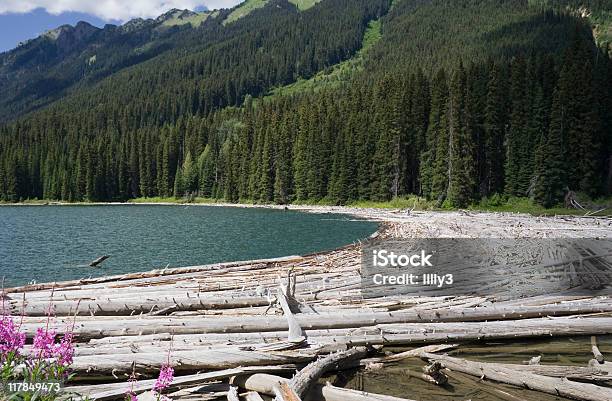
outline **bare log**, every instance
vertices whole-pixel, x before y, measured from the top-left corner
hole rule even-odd
[[[603,355],[600,351],[597,345],[596,335],[591,337],[592,352],[594,356],[594,358],[598,363],[602,364],[606,361]]]
[[[203,350],[183,351],[173,351],[169,358],[170,365],[178,372],[190,372],[202,370],[210,370],[229,369],[242,366],[263,366],[283,364],[305,364],[309,362],[315,357],[316,353],[299,353],[288,351],[280,353],[263,352],[234,349],[207,349]],[[129,376],[134,369],[140,373],[155,373],[168,361],[168,357],[161,349],[157,352],[107,355],[99,355],[75,357],[71,370],[82,377],[109,374]]]
[[[410,400],[389,396],[339,388],[334,386],[328,385],[315,384],[312,388],[307,400],[337,401],[410,401]],[[256,391],[261,394],[274,395],[274,386],[280,383],[287,383],[288,379],[276,376],[265,374],[253,374],[255,375],[238,377],[234,379],[234,383],[245,389],[252,391]]]
[[[287,296],[281,288],[279,288],[278,293],[278,299],[281,306],[284,314],[287,320],[288,330],[288,341],[296,343],[301,343],[305,341],[306,337],[300,325],[294,316],[290,306],[289,301]]]
[[[360,359],[366,356],[368,351],[365,347],[359,347],[331,354],[315,361],[311,363],[297,373],[291,380],[289,384],[291,388],[293,388],[299,397],[303,397],[308,391],[309,387],[328,371],[338,367],[338,365],[346,361]]]
[[[240,401],[239,395],[238,392],[238,388],[234,386],[230,386],[229,390],[227,394],[227,400],[230,401]]]
[[[498,382],[513,385],[532,390],[583,401],[593,401],[612,400],[612,389],[591,384],[575,382],[569,380],[565,378],[556,378],[544,376],[526,372],[521,368],[510,368],[496,364],[476,362],[445,356],[424,353],[422,357],[430,361],[438,361],[446,368],[456,371]]]
[[[110,258],[110,255],[105,255],[96,259],[89,263],[89,267],[97,267],[102,263],[109,258]]]
[[[244,367],[190,375],[175,377],[172,383],[169,385],[168,390],[173,390],[179,387],[201,384],[213,381],[226,379],[238,375],[271,372],[275,373],[279,372],[295,370],[295,366],[291,365],[284,366],[279,364],[278,366]],[[118,383],[94,385],[82,386],[71,386],[64,389],[65,393],[79,395],[91,401],[108,401],[116,399],[125,394],[126,388],[126,382]],[[131,390],[137,394],[147,391],[152,388],[156,381],[157,380],[140,380],[132,385]]]
[[[262,397],[259,394],[259,393],[252,391],[248,391],[244,396],[245,400],[248,401],[264,401]]]
[[[281,382],[274,385],[273,389],[275,397],[275,401],[301,401],[301,399],[295,391],[291,388],[287,382]]]

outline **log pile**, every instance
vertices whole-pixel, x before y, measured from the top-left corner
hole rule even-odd
[[[504,383],[573,399],[612,400],[610,389],[601,385],[612,381],[612,371],[595,341],[592,348],[596,364],[580,366],[486,363],[458,359],[438,353],[480,342],[575,336],[600,336],[612,334],[612,298],[562,294],[496,302],[484,297],[468,296],[447,297],[403,296],[363,299],[360,289],[360,243],[333,251],[303,256],[172,269],[58,283],[39,284],[4,290],[3,312],[23,317],[22,327],[31,338],[37,328],[47,324],[59,332],[74,330],[76,346],[73,368],[76,375],[67,392],[102,401],[123,399],[127,379],[135,373],[139,380],[133,390],[144,395],[150,390],[160,366],[169,361],[177,375],[168,393],[173,400],[241,399],[314,400],[340,401],[377,400],[393,401],[410,399],[409,388],[401,398],[343,388],[335,383],[326,383],[325,375],[339,370],[382,367],[410,358],[422,358],[431,366],[417,376],[433,386],[463,375]],[[476,237],[486,235],[504,237],[612,236],[609,220],[589,218],[536,218],[525,220],[526,216],[458,213],[441,214],[369,211],[367,216],[385,221],[378,236],[398,238],[421,237]],[[394,355],[385,354],[388,346],[417,348]],[[47,314],[51,306],[53,317],[48,321]]]

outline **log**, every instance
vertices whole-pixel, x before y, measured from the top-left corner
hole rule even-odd
[[[413,323],[416,329],[420,322],[425,327],[431,327],[423,322],[436,321],[431,325],[442,324],[477,327],[481,324],[471,323],[460,324],[452,322],[468,322],[498,320],[495,324],[516,327],[524,322],[543,322],[543,325],[555,331],[567,324],[571,326],[576,319],[529,319],[533,315],[553,316],[547,308],[539,307],[529,308],[538,313],[523,313],[516,317],[517,321],[503,323],[511,319],[506,315],[501,315],[488,308],[469,308],[465,310],[392,312],[352,311],[348,313],[340,313],[300,314],[294,315],[297,324],[304,330],[323,329],[350,329],[402,323]],[[142,319],[134,317],[117,318],[106,321],[80,318],[74,333],[83,339],[88,339],[122,335],[141,335],[161,333],[184,334],[269,332],[289,330],[288,320],[281,316],[244,316],[239,319],[232,317],[160,317]],[[589,318],[584,318],[583,323],[591,322],[595,319],[603,326],[590,333],[583,333],[589,335],[598,335],[611,334],[612,318]],[[43,319],[31,320],[26,318],[22,327],[29,336],[33,336]],[[53,320],[51,324],[58,333],[64,332],[66,328],[64,323]],[[602,309],[587,307],[574,314],[596,313]],[[606,309],[612,309],[612,304],[608,303]],[[575,309],[565,307],[564,310]],[[441,318],[446,314],[448,318]]]
[[[287,320],[288,330],[288,341],[295,343],[302,343],[307,339],[303,331],[295,317],[290,307],[288,297],[280,287],[278,290],[278,299],[281,306],[284,314]]]
[[[184,376],[179,376],[174,378],[173,382],[169,385],[168,390],[173,390],[181,387],[207,383],[213,381],[227,379],[237,375],[260,373],[275,373],[287,371],[294,371],[296,368],[292,365],[279,365],[275,366],[249,367],[234,368],[230,369]],[[80,395],[91,401],[110,401],[119,398],[126,393],[126,384],[122,382],[118,383],[84,386],[75,386],[65,387],[65,393]],[[157,380],[155,378],[150,380],[140,380],[134,383],[132,388],[135,393],[140,393],[150,390]]]
[[[227,400],[230,401],[240,401],[240,399],[238,393],[238,388],[234,386],[230,386],[230,388],[227,395]]]
[[[359,347],[331,354],[321,358],[311,363],[297,373],[290,381],[289,386],[294,390],[298,397],[302,397],[307,393],[310,386],[314,383],[328,371],[335,368],[337,369],[338,365],[344,362],[364,358],[368,352],[365,347]]]
[[[105,255],[96,259],[89,263],[89,267],[97,267],[102,263],[109,258],[110,258],[110,255]]]
[[[169,356],[161,349],[157,352],[75,357],[70,369],[80,377],[103,376],[112,374],[117,376],[122,375],[128,376],[133,372],[154,374],[169,360],[170,365],[178,372],[193,372],[203,370],[210,370],[229,369],[244,366],[262,366],[284,364],[305,364],[309,362],[316,356],[316,352],[307,353],[303,351],[299,353],[288,351],[279,353],[247,351],[236,349],[213,349],[186,351],[173,351]]]
[[[584,401],[593,401],[612,400],[612,389],[591,384],[575,382],[569,380],[565,378],[556,378],[539,375],[524,371],[523,366],[516,368],[510,368],[496,364],[477,362],[447,356],[424,353],[421,357],[427,360],[440,362],[445,368],[490,380],[558,396]]]
[[[259,393],[252,391],[248,391],[244,396],[245,400],[248,401],[264,401],[262,397],[259,394]]]
[[[287,382],[281,382],[273,385],[273,390],[275,397],[275,401],[301,401],[301,399],[295,391],[291,388]]]
[[[596,335],[591,337],[592,352],[594,356],[594,358],[598,363],[602,364],[606,361],[603,355],[600,351],[597,345]]]
[[[72,288],[87,285],[122,282],[126,285],[130,285],[130,281],[145,279],[154,279],[164,277],[182,275],[192,273],[198,273],[216,271],[236,267],[242,268],[256,265],[256,268],[262,269],[274,264],[283,264],[296,263],[307,259],[303,256],[288,256],[284,257],[256,260],[251,260],[222,263],[207,265],[164,269],[154,270],[146,272],[141,272],[82,279],[78,280],[65,281],[57,283],[47,283],[33,284],[5,289],[5,293],[17,293],[46,290],[65,288]]]
[[[330,385],[315,384],[312,388],[307,400],[336,401],[412,401],[406,399],[383,395],[340,388]],[[265,374],[255,374],[250,376],[237,377],[233,379],[233,383],[238,385],[242,388],[262,394],[270,395],[274,396],[274,386],[280,383],[287,383],[288,379],[276,376]]]

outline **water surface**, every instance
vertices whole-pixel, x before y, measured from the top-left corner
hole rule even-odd
[[[4,275],[7,286],[26,284],[33,281],[45,282],[141,271],[168,266],[174,267],[305,254],[339,247],[367,237],[377,229],[376,223],[354,219],[346,215],[306,213],[268,209],[199,206],[124,205],[120,206],[10,206],[0,207],[0,277]],[[82,266],[103,255],[112,256],[98,269]]]

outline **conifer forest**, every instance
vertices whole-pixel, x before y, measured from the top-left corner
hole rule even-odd
[[[359,200],[387,201],[400,196],[418,195],[445,206],[461,208],[494,196],[528,197],[545,208],[559,205],[570,190],[594,199],[612,194],[612,62],[604,18],[612,16],[611,0],[393,0],[323,0],[304,10],[287,0],[271,0],[244,16],[229,20],[231,9],[213,13],[202,24],[162,27],[154,21],[132,24],[131,28],[108,26],[103,29],[79,29],[68,47],[57,38],[41,37],[0,56],[0,200],[10,202],[37,199],[73,201],[123,201],[134,198],[196,196],[234,202],[276,203],[317,202],[344,204]]]

